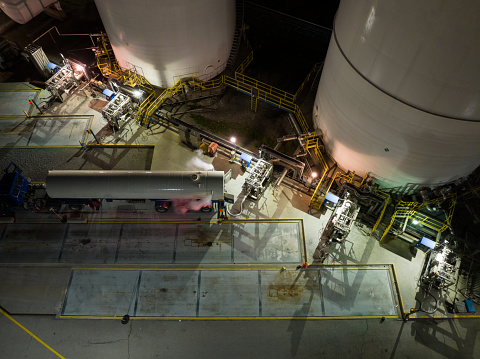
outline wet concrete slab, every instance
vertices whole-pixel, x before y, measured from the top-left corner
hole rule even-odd
[[[175,241],[177,229],[177,224],[123,224],[121,237],[118,254],[116,259],[116,263],[173,263],[175,252]]]
[[[0,113],[4,116],[25,116],[24,111],[30,114],[33,107],[29,102],[30,98],[36,100],[39,92],[34,90],[30,91],[0,91]]]
[[[357,269],[341,268],[326,268],[320,270],[320,275],[325,308],[325,312],[327,316],[355,316],[378,315],[396,315],[397,313],[395,298],[388,269],[375,269],[361,268]]]
[[[5,263],[56,263],[59,257],[61,250],[62,242],[68,226],[62,224],[53,226],[50,224],[8,224],[4,230],[4,234],[0,243],[0,262]]]
[[[258,280],[259,276],[258,271],[201,271],[199,306],[198,317],[221,316],[248,317],[252,316],[255,317],[259,316],[259,289]]]
[[[322,300],[320,288],[318,281],[318,272],[314,270],[306,271],[265,271],[261,272],[262,316],[273,317],[297,316],[301,317],[312,316],[324,316],[325,314],[322,308]]]
[[[339,317],[374,316],[398,316],[398,311],[388,266],[375,269],[360,266],[356,268],[317,268],[300,271],[296,270],[273,270],[251,269],[244,270],[226,269],[201,269],[117,270],[77,269],[73,270],[62,314],[66,316],[110,316],[124,314],[141,317],[233,317],[237,318],[250,317]],[[340,285],[341,279],[349,281],[355,293],[349,287]]]
[[[72,263],[115,263],[116,256],[120,238],[122,225],[120,224],[68,224],[68,231],[65,238],[59,262]]]
[[[231,226],[228,224],[220,224],[200,223],[198,224],[182,224],[178,226],[178,232],[175,261],[177,263],[232,263],[231,232]]]
[[[0,267],[0,302],[3,308],[12,314],[16,313],[27,314],[55,314],[59,312],[65,291],[71,272],[70,268],[21,267]]]
[[[6,147],[33,146],[80,146],[79,142],[84,138],[86,130],[90,121],[90,117],[52,117],[32,118],[0,119],[0,146]]]
[[[103,316],[117,316],[122,317],[134,309],[140,271],[86,270],[73,270],[70,282],[62,311],[62,315],[80,315]]]
[[[265,223],[242,223],[234,224],[233,234],[234,246],[234,259],[235,263],[301,263],[302,259],[301,250],[301,244],[302,240],[300,236],[299,226],[299,222],[286,223],[269,222]]]
[[[79,141],[83,139],[89,123],[91,119],[90,117],[70,117],[66,118],[58,117],[45,117],[36,119],[35,126],[29,141],[28,146],[78,146],[80,145]]]
[[[35,126],[36,122],[35,120],[26,118],[19,118],[15,119],[4,119],[0,120],[0,146],[4,147],[23,146],[28,146],[29,141]]]
[[[4,238],[0,243],[0,263],[20,262],[27,263],[47,262],[76,263],[117,263],[121,264],[164,263],[200,263],[204,264],[239,263],[301,263],[301,239],[299,235],[300,221],[289,223],[268,222],[260,223],[139,223],[134,224],[122,223],[106,223],[28,224],[24,223],[6,224]],[[43,246],[41,258],[29,254],[29,249],[15,244],[25,242],[32,238],[35,248]],[[255,238],[260,234],[260,239]]]
[[[184,316],[188,316],[193,317],[197,315],[198,305],[199,271],[142,271],[141,283],[139,289],[137,306],[135,316],[167,316],[171,317]]]

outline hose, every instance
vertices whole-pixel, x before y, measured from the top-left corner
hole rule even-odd
[[[226,205],[226,210],[229,215],[233,217],[237,217],[242,213],[243,209],[243,205],[246,199],[250,193],[250,191],[248,191],[245,195],[242,201],[241,202],[240,207],[240,211],[236,214],[231,213],[227,206]]]
[[[435,300],[435,304],[433,310],[429,311],[428,311],[423,308],[423,304],[427,301],[425,299],[420,305],[420,310],[428,314],[433,314],[437,311],[438,305],[438,299],[432,294],[430,290],[428,290],[427,293],[428,294]]]

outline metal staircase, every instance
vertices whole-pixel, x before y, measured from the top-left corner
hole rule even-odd
[[[342,182],[342,180],[347,182],[352,183],[353,179],[355,175],[355,172],[351,172],[344,174],[341,172],[336,172],[335,176],[331,180],[327,188],[322,184],[326,171],[322,178],[319,182],[309,203],[309,207],[315,209],[320,210],[321,207],[325,199],[327,194],[330,190],[331,187],[338,177]]]
[[[101,72],[104,77],[118,79],[122,76],[122,72],[119,66],[114,54],[113,49],[109,40],[107,34],[102,34],[99,40],[100,40],[99,48],[96,53],[97,65]]]
[[[234,37],[232,46],[229,58],[227,62],[227,68],[231,68],[235,64],[240,47],[241,43],[241,38],[243,34],[244,22],[244,0],[236,0],[236,20]]]

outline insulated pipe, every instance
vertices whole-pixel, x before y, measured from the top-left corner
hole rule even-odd
[[[48,195],[53,198],[79,198],[86,199],[90,198],[107,199],[157,199],[204,198],[211,195],[212,200],[224,201],[224,171],[111,171],[53,170],[48,173],[46,181],[46,190]]]

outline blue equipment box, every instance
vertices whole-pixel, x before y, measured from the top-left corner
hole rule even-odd
[[[106,89],[101,93],[104,94],[106,96],[107,100],[111,101],[110,100],[115,96],[115,93],[112,91],[108,89]]]
[[[468,313],[476,313],[476,310],[474,304],[472,300],[464,300],[465,305]]]
[[[249,167],[251,163],[252,159],[253,158],[249,155],[245,153],[242,153],[240,156],[240,160],[241,160],[245,161],[246,165],[246,167]]]

